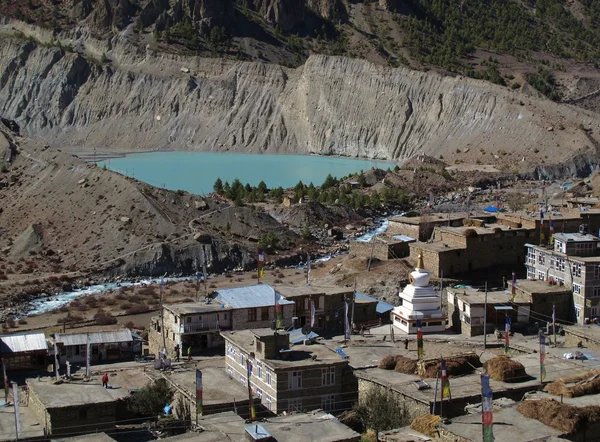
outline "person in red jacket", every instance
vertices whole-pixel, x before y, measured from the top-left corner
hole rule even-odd
[[[108,382],[109,378],[107,373],[105,373],[101,380],[102,380],[102,386],[105,388],[109,387],[108,386]]]

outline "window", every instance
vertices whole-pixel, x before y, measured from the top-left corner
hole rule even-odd
[[[580,318],[581,308],[577,307],[576,308],[576,317],[579,319]]]
[[[227,313],[224,313],[224,319],[226,322],[227,318]]]
[[[265,375],[264,380],[267,385],[271,386],[272,382],[272,372],[270,369],[266,368],[265,371]]]
[[[272,410],[272,398],[270,396],[266,395],[266,406],[268,410]]]
[[[573,293],[577,294],[581,294],[581,285],[579,284],[575,284],[574,282],[573,287]]]
[[[593,295],[591,296],[596,297],[600,296],[600,287],[597,287],[593,288]]]
[[[233,369],[228,364],[227,368],[227,372],[231,380],[233,377]]]
[[[538,262],[540,265],[544,265],[545,263],[545,254],[540,252],[540,254],[538,256]]]
[[[335,395],[331,394],[333,395],[325,395],[321,397],[321,408],[325,411],[334,411],[335,407]]]
[[[300,398],[291,398],[289,399],[288,400],[288,405],[287,410],[289,413],[300,412],[302,411],[302,399]]]
[[[262,379],[262,362],[258,361],[256,363],[256,373],[255,373],[258,378]]]
[[[256,388],[255,393],[256,391],[256,396],[260,399],[262,399],[263,393],[261,389],[260,388]]]
[[[334,385],[335,383],[335,368],[333,367],[327,367],[329,368],[324,368],[320,371],[322,371],[322,385],[325,386],[330,385]]]
[[[545,273],[541,271],[538,271],[538,278],[540,281],[544,281],[545,279]]]
[[[288,373],[288,388],[289,390],[294,389],[298,389],[302,388],[302,372],[300,371],[293,371]]]
[[[245,366],[246,359],[244,354],[240,352],[240,365]]]
[[[252,309],[248,309],[248,322],[253,322],[257,321],[257,309],[255,308],[250,308]]]
[[[581,264],[577,263],[573,263],[572,268],[574,277],[581,277]]]
[[[190,316],[189,315],[186,319],[186,321],[188,324],[192,322],[192,317]]]
[[[261,319],[262,321],[266,321],[269,320],[269,307],[262,307],[261,310]]]
[[[600,265],[596,265],[595,267],[594,265],[594,278],[596,279],[600,279]]]
[[[535,263],[536,252],[535,251],[533,248],[528,248],[527,252],[527,256],[526,260],[527,264],[532,265],[536,264]]]
[[[562,272],[566,271],[565,270],[565,262],[564,258],[556,258],[555,265],[556,263],[556,269]]]
[[[527,271],[527,279],[530,280],[534,280],[535,278],[535,270],[531,268],[528,268]]]

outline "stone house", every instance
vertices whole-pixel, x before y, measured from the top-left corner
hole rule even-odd
[[[416,241],[414,238],[404,235],[391,235],[380,234],[368,241],[361,241],[355,240],[350,243],[350,253],[354,253],[362,257],[371,257],[381,260],[385,260],[403,258],[409,256],[409,244]]]
[[[524,246],[533,240],[534,230],[525,228],[514,228],[498,224],[483,224],[479,225],[457,227],[436,227],[434,233],[434,240],[428,243],[418,242],[409,244],[410,250],[410,258],[416,262],[419,251],[422,250],[427,269],[434,277],[447,277],[500,266],[507,266],[517,268],[521,267],[524,256]],[[490,253],[491,249],[497,253]]]
[[[388,223],[388,232],[392,235],[404,235],[422,242],[429,241],[436,227],[460,227],[464,225],[466,220],[476,219],[485,222],[495,222],[496,216],[488,213],[480,212],[458,212],[456,213],[433,213],[410,217],[397,216],[389,218]]]
[[[142,349],[140,338],[135,338],[129,329],[123,329],[116,331],[109,331],[67,334],[63,333],[56,333],[51,341],[52,345],[56,344],[60,356],[59,359],[60,364],[65,364],[67,361],[72,364],[85,364],[87,355],[87,345],[89,341],[91,352],[91,357],[90,359],[92,363],[100,363],[108,361],[132,360],[136,354],[141,354]]]
[[[182,357],[187,352],[187,348],[191,346],[193,355],[199,355],[204,349],[220,346],[224,343],[218,331],[230,329],[232,321],[232,309],[218,302],[212,301],[208,303],[193,303],[171,304],[163,305],[163,318],[157,317],[152,318],[148,337],[150,352],[158,356],[166,344],[166,350],[171,357],[175,357],[174,347],[179,344]],[[164,344],[163,342],[162,321],[164,321]]]
[[[295,317],[299,318],[293,328],[299,328],[310,323],[311,307],[311,301],[314,302],[315,312],[315,330],[343,330],[344,321],[343,316],[344,306],[346,298],[350,303],[354,298],[354,288],[340,287],[323,287],[304,285],[299,286],[284,286],[278,287],[278,291],[286,300],[293,301],[295,305]],[[378,320],[377,312],[378,300],[364,296],[355,298],[354,319],[355,324]]]
[[[48,345],[44,333],[25,333],[21,334],[0,335],[0,359],[5,362],[7,371],[20,370],[41,370],[47,368]]]
[[[580,233],[559,233],[554,235],[554,243],[552,247],[537,246],[533,244],[526,244],[527,253],[525,263],[527,270],[527,279],[543,281],[561,287],[567,287],[572,293],[572,311],[568,319],[583,325],[586,320],[600,315],[600,239],[592,235]]]
[[[554,284],[551,284],[547,281],[521,279],[517,281],[515,288],[515,302],[521,302],[530,303],[532,312],[536,314],[535,320],[541,324],[551,321],[552,310],[554,305],[557,321],[568,321],[571,315],[572,308],[572,293],[570,288]],[[511,291],[511,282],[507,281],[507,290]]]
[[[116,422],[118,410],[118,400],[106,389],[99,384],[83,384],[72,383],[54,384],[51,379],[27,379],[27,383],[29,394],[28,408],[32,410],[37,419],[44,427],[48,435],[70,435],[113,430]]]
[[[521,301],[511,302],[512,294],[507,291],[488,291],[487,298],[487,310],[485,304],[485,292],[480,290],[450,287],[446,289],[448,305],[448,316],[454,331],[470,337],[484,334],[484,315],[486,319],[487,333],[491,333],[496,329],[503,331],[505,326],[506,316],[511,317],[512,328],[529,323],[530,313],[530,303]]]
[[[276,315],[275,303],[279,305],[282,322],[282,328],[289,328],[292,324],[292,319],[294,315],[294,302],[286,299],[272,287],[266,284],[258,284],[256,285],[225,289],[218,289],[211,296],[214,301],[231,309],[231,330],[241,330],[255,328],[271,327]]]
[[[334,412],[340,412],[351,408],[357,399],[357,384],[347,359],[342,358],[335,352],[320,344],[290,346],[289,335],[282,331],[276,332],[270,329],[247,330],[223,332],[223,336],[226,342],[226,370],[230,377],[245,386],[248,381],[247,363],[249,359],[252,365],[250,384],[253,394],[265,408],[274,413],[291,412],[319,409]]]

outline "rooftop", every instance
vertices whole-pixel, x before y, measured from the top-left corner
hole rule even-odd
[[[59,408],[76,406],[88,404],[110,403],[116,400],[100,383],[80,382],[67,382],[55,385],[52,378],[44,378],[39,380],[35,379],[27,379],[27,383],[30,389],[39,399],[42,404],[47,408]]]
[[[389,221],[417,225],[423,223],[433,223],[431,222],[440,223],[450,221],[455,221],[468,218],[489,218],[494,216],[488,213],[482,212],[457,212],[455,213],[433,213],[419,216],[409,217],[394,216],[389,218]]]
[[[259,424],[277,441],[296,442],[317,441],[321,442],[358,441],[360,440],[361,435],[340,422],[333,415],[320,411],[309,413],[295,414],[273,418],[269,418],[267,422]],[[252,430],[253,425],[248,425],[244,428]]]
[[[115,442],[115,439],[109,436],[105,433],[101,432],[102,433],[91,433],[84,436],[80,436],[64,438],[52,438],[50,442],[77,442],[83,439],[87,442]]]
[[[546,282],[537,280],[519,279],[517,282],[517,289],[518,289],[530,294],[538,294],[561,293],[566,293],[571,295],[572,291],[570,288],[563,286],[551,285]]]
[[[347,294],[353,294],[353,288],[339,287],[331,286],[325,287],[304,285],[302,286],[286,286],[278,287],[278,291],[284,298],[291,298],[314,295],[324,295]]]
[[[512,221],[540,221],[540,215],[539,211],[531,212],[519,211],[521,212],[516,212],[504,213],[498,216],[499,219],[508,219]],[[554,211],[553,213],[544,213],[544,220],[546,221],[550,219],[559,220],[572,220],[581,219],[579,213],[567,212],[569,211],[563,212]]]
[[[318,366],[327,364],[342,363],[347,362],[333,350],[319,343],[308,345],[296,345],[290,348],[289,352],[286,352],[285,359],[269,359],[265,360],[272,368],[291,368],[297,366]],[[242,330],[221,332],[222,336],[227,340],[231,341],[235,344],[249,353],[252,352],[258,353],[256,346],[256,337],[275,333],[269,329],[256,329],[254,330]]]
[[[355,296],[355,300],[360,303],[361,301],[370,302],[377,301],[376,311],[379,315],[391,311],[395,306],[391,304],[377,299],[369,296],[362,293],[356,292]]]
[[[593,241],[595,242],[600,241],[598,237],[590,234],[572,233],[555,233],[554,236],[555,240],[561,240],[565,242],[589,242]]]
[[[235,309],[273,306],[276,298],[279,305],[293,305],[293,302],[285,299],[270,286],[266,284],[259,284],[257,285],[248,286],[226,289],[220,289],[216,290],[217,295],[215,300],[225,304]]]
[[[129,342],[134,340],[131,332],[128,328],[116,331],[108,331],[84,333],[65,334],[61,333],[55,333],[55,343],[61,343],[66,346],[79,345],[87,345],[88,337],[91,344],[110,343]]]
[[[174,304],[170,304],[163,306],[167,309],[171,311],[176,314],[181,315],[195,314],[208,313],[218,311],[227,311],[231,309],[224,306],[224,305],[218,302],[214,301],[208,304],[204,302],[197,302]]]
[[[519,413],[515,405],[498,410],[494,406],[493,418],[494,424],[493,429],[495,442],[534,441],[541,441],[540,436],[549,437],[553,436],[556,437],[560,436],[561,432],[540,422],[537,420],[528,418]],[[455,435],[470,440],[481,440],[481,413],[475,413],[453,418],[451,422],[443,427]]]
[[[458,250],[466,250],[465,247],[451,245],[442,241],[436,241],[428,243],[422,242],[417,241],[409,244],[409,247],[413,248],[422,249],[426,251],[437,252],[451,251]]]
[[[23,334],[18,334],[0,335],[0,353],[4,354],[9,353],[15,353],[35,351],[47,351],[48,345],[44,333],[25,333]]]
[[[448,287],[447,289],[448,293],[455,294],[460,299],[470,305],[483,304],[485,303],[485,291],[471,288],[464,288]],[[508,291],[487,291],[487,304],[511,304],[512,294]]]
[[[446,226],[441,226],[440,229],[444,231],[456,234],[463,235],[468,231],[474,232],[478,235],[490,235],[495,234],[499,232],[512,232],[529,231],[529,229],[523,228],[513,228],[509,226],[493,223],[495,224],[487,224],[483,227],[471,226],[460,226],[456,227]]]
[[[201,361],[198,367],[202,372],[203,393],[203,405],[208,406],[213,405],[239,403],[248,400],[248,392],[247,388],[238,382],[231,379],[224,369],[225,365],[223,360],[222,367],[208,366],[203,366]],[[166,374],[167,378],[195,397],[196,388],[195,379],[195,370],[178,370]]]

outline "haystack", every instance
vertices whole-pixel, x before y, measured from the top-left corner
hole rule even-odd
[[[594,423],[600,420],[600,406],[595,406],[577,407],[561,403],[551,399],[544,399],[536,401],[526,401],[520,404],[517,408],[520,413],[526,417],[538,420],[544,424],[566,433],[571,434],[576,432],[584,428],[590,423]]]
[[[450,376],[458,376],[470,374],[477,368],[482,366],[479,356],[473,353],[462,355],[449,357],[445,358],[447,374]],[[433,360],[426,360],[424,364],[424,370],[419,370],[419,375],[425,378],[436,378],[441,371],[441,363],[439,359]]]
[[[569,398],[578,397],[590,394],[595,394],[600,393],[600,370],[594,370],[581,375],[568,378],[560,378],[546,386],[544,390],[549,393],[555,395],[562,395]]]
[[[396,362],[395,371],[400,373],[409,374],[415,374],[417,370],[417,361],[403,356],[397,356]]]
[[[384,357],[378,362],[378,368],[384,369],[387,370],[392,370],[395,368],[396,364],[396,360],[397,356],[392,355],[388,355]]]
[[[505,355],[499,355],[487,361],[484,365],[487,372],[493,380],[501,382],[521,382],[528,379],[528,376],[522,363],[520,363],[511,359]]]
[[[414,419],[410,425],[410,428],[432,438],[438,435],[437,425],[440,421],[440,417],[435,415],[425,414]]]

